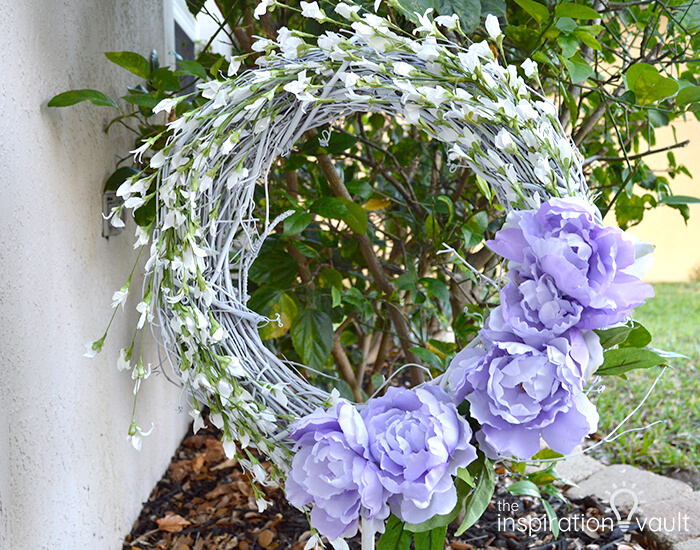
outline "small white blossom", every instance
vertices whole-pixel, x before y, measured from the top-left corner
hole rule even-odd
[[[341,2],[336,6],[334,11],[346,19],[353,19],[353,15],[357,13],[360,9],[360,7],[355,5],[351,5]]]
[[[160,101],[153,109],[154,114],[165,111],[166,113],[170,113],[173,107],[177,106],[180,100],[176,99],[167,98]]]
[[[150,313],[150,305],[146,302],[142,301],[136,306],[136,310],[141,314],[139,320],[137,324],[137,329],[141,329],[144,325],[147,317],[150,323],[153,317]]]
[[[241,60],[237,57],[232,57],[230,61],[229,66],[227,72],[227,76],[230,77],[234,76],[238,71],[240,68],[241,64]]]
[[[130,362],[127,358],[127,349],[120,349],[119,356],[117,362],[117,367],[119,371],[130,370],[131,368]]]
[[[152,423],[151,429],[144,433],[141,428],[133,422],[132,423],[128,432],[127,441],[131,442],[133,446],[137,451],[141,451],[142,441],[142,437],[145,437],[151,434],[155,426]]]
[[[121,305],[123,311],[129,292],[129,284],[128,282],[119,290],[114,292],[112,298],[112,308],[116,308]]]
[[[297,80],[289,82],[283,86],[284,90],[293,94],[301,101],[315,101],[315,97],[306,91],[311,84],[311,78],[307,76],[306,68],[297,74]]]
[[[228,436],[224,435],[222,439],[223,448],[225,453],[226,457],[230,459],[236,455],[236,445],[234,441]]]
[[[278,40],[283,56],[288,59],[298,59],[298,48],[305,43],[301,38],[294,36],[290,30],[286,27],[282,27],[278,32]]]
[[[151,158],[150,162],[150,166],[155,169],[162,167],[165,163],[166,159],[164,151],[160,150]]]
[[[265,511],[268,507],[272,505],[272,502],[265,499],[261,497],[255,500],[258,507],[258,512],[261,513]]]
[[[143,153],[148,150],[150,146],[150,142],[146,141],[142,145],[135,149],[129,152],[134,155],[134,159],[138,162],[140,162],[142,157]]]
[[[100,351],[101,351],[102,347],[99,340],[95,342],[87,342],[85,345],[86,349],[86,353],[83,354],[84,357],[91,358],[95,358]]]
[[[306,543],[303,550],[315,550],[323,547],[323,545],[319,534],[315,533],[311,535],[311,536]]]
[[[266,14],[269,7],[275,4],[274,0],[261,0],[259,4],[255,7],[254,14],[255,19],[260,19],[260,17]]]
[[[453,30],[457,28],[458,23],[459,19],[458,15],[454,14],[450,16],[439,16],[435,18],[435,22],[449,30]]]
[[[147,230],[142,227],[137,225],[135,236],[138,237],[133,247],[138,248],[147,244],[149,240],[150,236]]]
[[[300,3],[302,10],[302,16],[318,20],[322,20],[325,19],[325,13],[319,7],[316,1],[310,2],[306,2],[302,0]]]
[[[410,76],[411,72],[415,69],[413,66],[405,62],[400,61],[393,64],[394,70],[398,75],[406,77]]]
[[[537,63],[528,58],[520,65],[527,77],[533,76],[537,71]]]
[[[469,52],[472,52],[481,58],[491,60],[493,59],[493,53],[488,43],[485,40],[480,42],[472,44],[468,49]]]
[[[224,399],[228,399],[231,395],[233,391],[232,385],[224,379],[220,379],[217,384],[217,389],[219,393]]]
[[[470,50],[466,52],[462,52],[458,53],[458,57],[463,67],[470,73],[474,73],[477,67],[481,65],[479,57],[475,51]]]
[[[135,210],[142,206],[145,202],[144,198],[137,196],[133,196],[126,200],[124,204],[126,208]],[[123,224],[119,226],[123,228]],[[118,218],[120,216],[114,216]]]
[[[124,221],[122,219],[121,214],[122,213],[115,210],[116,211],[113,211],[109,218],[110,220],[110,225],[113,227],[117,228],[121,228],[125,227]]]
[[[213,425],[219,429],[223,429],[224,427],[224,422],[222,414],[219,412],[214,412],[210,413],[210,419]]]
[[[193,432],[196,434],[200,429],[204,427],[204,422],[200,411],[196,409],[191,409],[189,414],[193,419]]]
[[[517,147],[510,133],[506,130],[502,129],[497,135],[494,140],[494,144],[500,149],[505,151],[505,152],[513,154],[517,153]]]
[[[485,25],[487,31],[490,37],[495,40],[501,35],[501,31],[499,23],[497,17],[492,14],[488,14],[486,18]]]

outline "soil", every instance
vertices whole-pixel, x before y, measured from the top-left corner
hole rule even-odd
[[[226,459],[217,430],[208,427],[195,435],[189,432],[176,452],[166,473],[154,489],[124,543],[123,550],[287,550],[303,550],[310,534],[306,516],[288,504],[280,488],[262,488],[272,503],[265,511],[259,512],[253,493],[251,481],[235,460]],[[558,499],[549,501],[560,519],[561,532],[557,540],[544,525],[545,510],[538,500],[527,497],[514,497],[505,490],[505,469],[501,469],[497,491],[483,517],[459,538],[454,537],[456,526],[449,526],[446,548],[456,550],[564,550],[575,549],[598,550],[662,550],[637,531],[622,532],[616,525],[616,518],[606,506],[592,498],[571,501],[569,507]],[[360,550],[359,536],[347,542],[352,550]]]

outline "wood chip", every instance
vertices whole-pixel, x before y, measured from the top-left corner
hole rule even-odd
[[[257,541],[259,545],[266,549],[269,548],[272,542],[275,537],[275,533],[269,529],[264,529],[266,530],[261,531],[257,538]]]
[[[181,531],[184,527],[188,526],[192,523],[179,515],[170,513],[168,513],[162,518],[155,520],[160,530],[170,532],[177,532]]]

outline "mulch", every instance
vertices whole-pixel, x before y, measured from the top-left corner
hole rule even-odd
[[[208,426],[195,435],[189,432],[176,452],[168,469],[149,497],[131,531],[125,538],[122,550],[303,550],[310,534],[306,516],[288,504],[281,489],[262,487],[272,504],[266,511],[259,512],[253,493],[251,480],[234,459],[226,459],[218,431]],[[514,497],[505,490],[505,469],[501,469],[496,493],[483,517],[459,538],[454,537],[456,526],[449,526],[447,548],[454,550],[518,550],[527,548],[537,550],[662,550],[638,531],[622,532],[619,527],[610,528],[617,520],[608,507],[591,497],[571,501],[569,506],[558,500],[549,501],[560,519],[562,531],[556,540],[544,525],[545,512],[538,500],[527,497]],[[351,550],[361,550],[358,536],[348,542]]]

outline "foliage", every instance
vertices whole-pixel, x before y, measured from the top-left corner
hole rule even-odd
[[[310,132],[288,157],[280,159],[273,168],[269,193],[258,188],[255,202],[261,211],[294,211],[277,233],[268,237],[250,274],[250,304],[261,313],[279,320],[260,329],[273,352],[311,367],[305,374],[319,385],[336,387],[343,396],[360,402],[380,389],[401,363],[423,364],[433,376],[443,372],[456,353],[474,337],[495,297],[495,288],[482,283],[498,275],[498,259],[482,243],[500,227],[501,212],[485,182],[466,168],[452,169],[444,145],[430,140],[424,132],[380,113],[353,115],[333,128]],[[530,0],[499,2],[413,0],[382,5],[378,10],[408,32],[426,9],[460,15],[463,28],[475,39],[485,35],[479,18],[491,12],[506,22],[506,40],[498,40],[499,54],[509,64],[535,59],[540,69],[535,84],[560,107],[559,117],[581,150],[598,205],[605,214],[613,208],[619,225],[625,228],[640,222],[646,209],[664,204],[677,209],[687,220],[688,204],[698,199],[673,196],[668,179],[655,175],[641,159],[654,151],[656,129],[700,108],[700,69],[695,60],[698,43],[692,29],[698,24],[695,4],[628,3],[606,7],[565,2],[549,6]],[[237,52],[231,60],[203,50],[196,61],[180,60],[177,70],[160,67],[155,53],[149,60],[133,52],[107,52],[108,59],[143,80],[122,97],[126,110],[115,100],[95,90],[68,91],[51,99],[50,106],[67,106],[83,101],[120,110],[111,124],[129,125],[139,133],[138,147],[161,150],[170,134],[164,123],[205,102],[200,90],[181,95],[194,82],[223,78],[239,64],[254,66],[253,34],[260,33],[273,39],[282,25],[316,37],[331,24],[300,18],[296,11],[278,4],[258,22],[252,20],[253,6],[240,0],[218,2]],[[607,351],[599,375],[624,375],[630,370],[666,364],[670,355],[648,348],[648,332],[636,324],[599,332]],[[460,484],[460,503],[467,511],[461,530],[480,517],[493,492],[493,466],[485,459],[472,465]],[[439,520],[428,528],[415,528],[390,520],[379,548],[434,548],[444,539],[444,526]],[[512,487],[513,493],[537,496],[554,491],[546,474],[536,479],[524,478]],[[153,186],[135,212],[137,225],[152,228],[156,210],[156,190]],[[669,177],[687,172],[668,151]],[[467,267],[442,252],[445,243],[467,260]],[[331,188],[337,180],[348,190],[348,196],[335,196]],[[411,380],[415,385],[425,378],[422,369],[411,367]],[[147,178],[153,171],[146,162],[138,167]],[[170,115],[160,114],[171,99],[174,109]],[[150,302],[145,297],[143,315],[150,313]],[[444,335],[453,332],[455,342],[445,342]],[[445,35],[458,42],[458,35],[447,30]],[[141,436],[135,425],[130,436]],[[104,338],[92,345],[101,348]],[[202,7],[191,3],[194,13]]]

